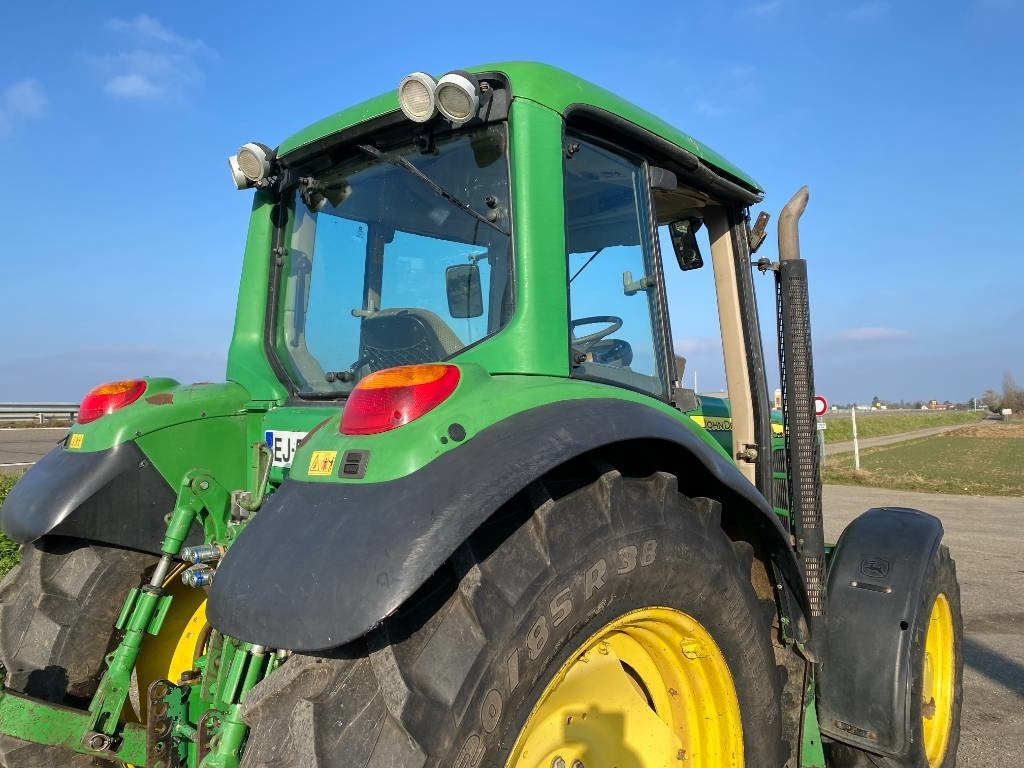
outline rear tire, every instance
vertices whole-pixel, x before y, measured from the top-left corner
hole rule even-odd
[[[583,669],[582,653],[609,636],[609,627],[631,627],[631,617],[686,616],[706,631],[729,684],[720,685],[725,699],[731,686],[741,734],[685,733],[691,753],[673,747],[669,757],[683,765],[782,765],[788,752],[781,738],[779,675],[770,643],[771,610],[759,603],[750,582],[749,546],[732,547],[719,526],[719,504],[706,499],[691,501],[678,494],[675,477],[661,473],[643,479],[625,478],[613,470],[600,474],[587,467],[587,477],[533,486],[480,530],[410,602],[362,641],[325,657],[296,655],[249,693],[242,714],[252,728],[242,766],[452,766],[466,768],[523,765],[511,756],[518,743],[536,733],[532,715],[554,700],[552,691],[572,693],[560,683],[567,668]],[[687,690],[648,690],[645,673],[622,664],[610,679],[619,691],[627,674],[646,699],[644,718],[670,720],[659,702],[687,695]],[[613,696],[573,698],[585,719],[588,711],[623,729],[615,744],[625,743],[631,727],[614,712],[596,712]],[[621,768],[653,766],[652,757],[622,748]],[[744,754],[720,755],[731,744]],[[601,745],[592,742],[589,754],[600,754]]]
[[[959,587],[954,563],[946,546],[941,545],[930,563],[916,620],[911,648],[911,716],[913,742],[909,754],[903,758],[885,757],[868,753],[834,741],[829,749],[830,765],[839,768],[955,768],[960,732],[962,693],[962,647],[963,631]]]
[[[156,562],[152,555],[61,537],[48,537],[24,546],[20,563],[0,583],[0,661],[7,670],[6,687],[46,701],[81,707],[86,707],[100,680],[113,631],[112,626],[129,590],[140,583],[142,573]],[[67,768],[110,763],[60,749],[34,744],[0,735],[0,765],[9,768]]]

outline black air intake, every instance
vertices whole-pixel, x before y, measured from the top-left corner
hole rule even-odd
[[[806,186],[796,193],[783,210],[779,220],[779,242],[780,264],[777,274],[777,304],[781,379],[786,432],[786,453],[790,476],[790,508],[796,540],[797,553],[804,573],[812,620],[825,615],[825,570],[819,447],[813,401],[815,395],[806,262],[800,258],[797,224],[810,196]]]

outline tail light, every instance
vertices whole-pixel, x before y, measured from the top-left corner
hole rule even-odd
[[[88,423],[134,402],[140,398],[146,390],[147,384],[146,380],[124,380],[115,382],[103,384],[92,389],[84,398],[79,407],[77,422],[81,424]]]
[[[375,372],[361,380],[353,390],[346,403],[340,425],[340,433],[347,435],[364,435],[385,432],[413,421],[437,406],[451,395],[460,380],[459,368],[451,365],[431,364],[397,367]]]

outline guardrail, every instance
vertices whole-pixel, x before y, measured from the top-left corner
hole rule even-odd
[[[46,419],[63,419],[72,420],[77,415],[79,403],[35,403],[15,402],[13,403],[0,403],[0,422],[11,421],[35,421],[40,424],[44,424]]]

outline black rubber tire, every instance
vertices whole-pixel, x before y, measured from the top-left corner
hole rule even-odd
[[[322,766],[453,766],[463,768],[503,766],[521,728],[546,684],[575,650],[603,626],[633,609],[657,605],[679,608],[701,622],[721,648],[732,673],[740,705],[746,762],[750,766],[782,766],[788,753],[781,735],[779,674],[770,643],[771,608],[759,603],[750,582],[750,546],[732,546],[720,528],[720,505],[707,499],[691,501],[678,494],[675,476],[661,473],[642,479],[624,478],[612,469],[601,474],[588,467],[589,478],[534,486],[462,547],[447,568],[362,643],[326,657],[295,655],[249,693],[242,714],[252,728],[242,766]],[[564,609],[565,594],[570,594],[571,608]]]
[[[913,631],[911,651],[911,721],[914,725],[912,748],[905,758],[896,758],[871,754],[838,742],[832,742],[829,747],[829,765],[838,768],[955,768],[961,723],[963,660],[963,623],[961,611],[960,594],[955,565],[946,546],[941,545],[933,558],[926,576],[921,602]],[[945,594],[951,612],[954,634],[954,678],[951,727],[948,746],[941,762],[931,767],[924,753],[922,730],[922,694],[925,638],[932,608],[938,594]]]
[[[130,588],[140,585],[143,572],[157,561],[152,555],[67,538],[48,537],[22,547],[21,561],[0,583],[0,661],[7,670],[6,687],[43,700],[86,708],[104,670],[104,658],[112,639],[114,622]],[[9,768],[65,768],[108,763],[61,749],[46,747],[7,737],[0,737],[0,765]]]

